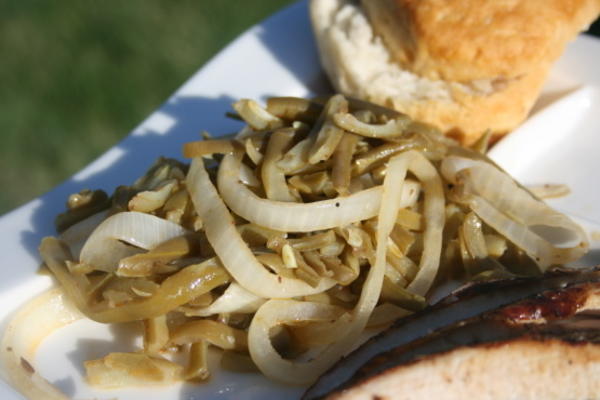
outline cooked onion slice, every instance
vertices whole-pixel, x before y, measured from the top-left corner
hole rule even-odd
[[[324,277],[314,288],[302,280],[283,277],[273,274],[266,270],[256,258],[237,230],[232,217],[216,189],[212,183],[201,158],[194,158],[187,177],[187,186],[197,212],[203,220],[206,235],[215,252],[225,267],[240,285],[257,296],[267,298],[286,298],[319,293],[333,286],[336,282]],[[236,168],[235,182],[240,170]]]
[[[491,164],[482,161],[453,156],[449,156],[442,163],[441,171],[448,180],[458,186],[455,194],[459,201],[465,202],[481,219],[524,251],[537,262],[542,271],[552,265],[563,264],[576,260],[585,254],[589,245],[584,230],[566,216],[554,210],[543,202],[536,199],[507,175]]]
[[[416,276],[407,288],[410,292],[424,297],[433,284],[439,267],[442,245],[442,235],[445,222],[445,201],[442,181],[436,169],[423,154],[415,150],[411,150],[397,157],[406,157],[408,161],[408,168],[419,180],[423,186],[423,190],[425,194],[423,216],[425,223],[423,251],[419,263],[419,269]]]
[[[308,203],[298,203],[278,202],[260,198],[241,183],[238,178],[240,165],[240,161],[233,156],[226,155],[222,161],[218,175],[218,187],[225,203],[237,214],[249,221],[261,226],[280,231],[295,232],[310,232],[318,230],[330,229],[339,226],[345,226],[351,223],[371,218],[377,215],[381,200],[382,188],[378,186],[355,193],[349,196]],[[418,198],[420,185],[413,183],[403,185],[400,207],[407,207],[415,204]]]
[[[315,359],[308,362],[289,360],[282,358],[272,344],[270,334],[272,329],[283,324],[292,324],[296,322],[316,320],[333,320],[339,317],[339,308],[328,304],[290,300],[270,299],[258,310],[253,319],[248,334],[248,344],[251,357],[263,374],[272,379],[291,384],[307,384],[312,382],[316,377],[330,366],[343,355],[339,345],[331,345]]]
[[[75,259],[79,259],[81,250],[83,246],[91,234],[97,227],[107,216],[107,211],[101,211],[101,212],[94,214],[87,218],[71,226],[61,233],[58,237],[69,245],[71,253],[72,253]]]
[[[44,339],[56,330],[83,317],[64,295],[61,289],[55,288],[41,294],[22,306],[9,323],[4,333],[0,350],[0,358],[9,381],[12,386],[28,399],[37,400],[68,400],[66,396],[36,372],[32,364],[38,347]]]
[[[375,259],[371,261],[371,268],[364,283],[359,300],[351,313],[351,318],[347,319],[347,314],[338,317],[339,308],[324,304],[286,300],[268,300],[256,313],[251,324],[248,335],[249,350],[253,360],[266,377],[293,384],[306,384],[312,382],[328,368],[356,345],[380,296],[386,263],[387,239],[395,224],[396,216],[401,205],[402,189],[407,170],[414,162],[415,156],[406,153],[391,159],[383,186],[383,195],[378,216],[377,239],[377,247]],[[341,334],[339,340],[330,345],[314,358],[306,362],[285,359],[279,355],[271,343],[270,332],[276,326],[296,320],[328,319],[337,319],[339,323],[331,324],[332,328]]]
[[[80,261],[90,265],[97,269],[110,272],[116,270],[119,260],[138,253],[143,249],[149,249],[169,239],[185,234],[186,230],[179,225],[152,215],[138,212],[122,212],[114,215],[103,221],[93,232],[81,250]],[[129,243],[132,247],[122,242]]]

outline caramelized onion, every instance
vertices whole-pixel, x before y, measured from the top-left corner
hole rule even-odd
[[[227,205],[237,214],[258,225],[272,229],[291,232],[307,232],[332,228],[371,218],[376,215],[381,201],[381,187],[378,186],[343,197],[309,203],[297,203],[277,202],[260,198],[241,183],[238,178],[240,161],[231,156],[225,156],[219,169],[218,180],[219,192]],[[418,183],[403,186],[402,196],[400,200],[400,207],[406,207],[413,205],[416,201],[420,192]]]
[[[278,276],[267,271],[257,259],[235,228],[234,221],[211,181],[209,176],[204,167],[202,159],[194,158],[187,179],[187,184],[194,204],[198,213],[204,221],[205,232],[209,241],[225,267],[242,287],[260,297],[269,298],[286,298],[312,294],[322,292],[336,283],[332,280],[323,278],[315,288],[298,279],[294,279]],[[238,166],[234,180],[237,181]]]

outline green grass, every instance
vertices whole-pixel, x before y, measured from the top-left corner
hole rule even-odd
[[[180,0],[176,1],[134,0],[119,1],[79,0],[44,1],[38,0],[0,0],[0,189],[0,214],[42,194],[87,164],[121,139],[146,116],[155,109],[198,68],[244,30],[292,2],[288,0],[264,0],[256,1]]]

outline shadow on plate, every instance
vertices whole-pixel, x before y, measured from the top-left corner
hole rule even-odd
[[[235,400],[239,399],[250,400],[277,399],[298,399],[305,390],[303,387],[286,385],[271,381],[258,372],[229,372],[220,367],[221,352],[213,348],[209,352],[208,362],[211,375],[207,381],[195,383],[186,383],[182,385],[177,398],[179,400],[202,400],[206,399],[215,400]]]
[[[110,194],[118,185],[130,185],[149,168],[158,157],[163,156],[184,160],[180,154],[183,143],[200,139],[200,132],[205,130],[216,136],[237,131],[242,126],[239,122],[225,117],[225,113],[231,110],[233,98],[225,96],[214,98],[174,96],[144,122],[131,134],[120,143],[102,156],[81,172],[75,175],[42,197],[41,202],[35,209],[31,218],[31,225],[34,229],[23,232],[21,238],[22,245],[33,255],[37,257],[40,240],[46,235],[55,235],[54,220],[57,214],[65,211],[65,203],[69,195],[84,189],[103,189]]]
[[[66,354],[67,359],[69,360],[77,371],[77,376],[68,375],[59,379],[53,381],[52,384],[58,388],[66,395],[70,398],[76,394],[77,387],[76,382],[86,376],[84,365],[84,361],[99,359],[112,352],[131,352],[137,349],[135,342],[140,337],[141,331],[140,324],[136,322],[121,324],[111,324],[108,329],[112,337],[109,339],[80,338],[76,340],[76,346],[74,350]],[[76,323],[87,323],[87,321],[77,321]]]

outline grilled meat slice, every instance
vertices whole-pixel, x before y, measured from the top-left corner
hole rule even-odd
[[[352,380],[326,397],[331,400],[384,399],[420,400],[425,399],[448,400],[468,399],[489,400],[527,399],[562,400],[568,399],[579,400],[600,398],[600,382],[597,378],[600,373],[600,318],[596,315],[578,316],[563,320],[558,320],[543,324],[516,324],[497,318],[477,318],[446,328],[406,345],[377,356],[361,368]]]
[[[528,322],[540,323],[559,318],[566,318],[581,310],[593,308],[598,308],[600,296],[595,295],[600,285],[600,268],[591,268],[577,271],[569,270],[555,270],[546,274],[543,278],[521,278],[476,284],[454,293],[437,304],[411,316],[398,320],[392,327],[371,339],[339,362],[319,379],[305,394],[303,398],[307,400],[321,398],[337,390],[347,382],[356,380],[355,374],[361,366],[378,355],[404,346],[425,337],[430,333],[483,314],[494,314],[496,319],[523,323]]]

